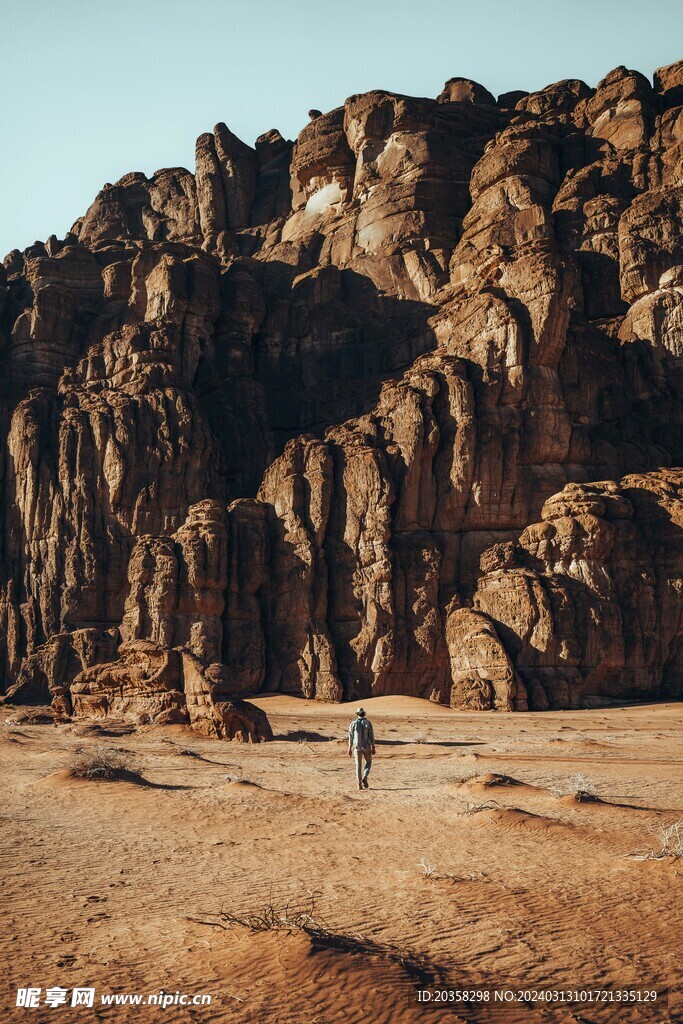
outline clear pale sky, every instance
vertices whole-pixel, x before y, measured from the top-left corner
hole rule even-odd
[[[329,110],[353,94],[377,87],[420,96],[437,96],[447,78],[460,75],[481,82],[495,94],[515,88],[534,90],[566,77],[582,78],[592,85],[620,63],[651,76],[654,69],[683,57],[683,1],[664,0],[648,5],[636,0],[317,0],[0,0],[0,139],[0,256],[55,233],[60,237],[89,206],[102,184],[135,169],[150,174],[162,166],[194,167],[194,141],[221,119],[248,143],[273,126],[292,139],[306,123],[309,108]]]

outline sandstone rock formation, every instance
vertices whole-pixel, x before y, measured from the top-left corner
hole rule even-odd
[[[452,77],[434,101],[372,91],[326,113],[314,110],[294,144],[273,128],[249,147],[221,123],[197,140],[195,173],[181,168],[130,174],[104,188],[69,234],[8,254],[0,277],[2,542],[0,546],[0,637],[6,699],[53,704],[60,715],[125,715],[142,721],[184,722],[212,736],[267,739],[268,721],[244,697],[274,690],[334,701],[394,692],[422,696],[465,709],[575,708],[594,701],[682,696],[683,678],[683,61],[646,77],[619,66],[593,89],[577,79],[495,97],[480,84]]]
[[[184,651],[166,648],[148,641],[121,643],[118,659],[114,663],[94,664],[76,676],[67,694],[56,693],[53,702],[56,711],[71,711],[75,716],[104,717],[110,714],[120,717],[131,717],[140,723],[175,724],[188,724],[208,736],[251,742],[258,742],[273,738],[266,715],[253,705],[239,699],[225,698],[219,682],[213,682],[211,670],[205,671],[199,660]]]

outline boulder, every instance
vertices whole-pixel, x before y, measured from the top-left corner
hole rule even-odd
[[[247,742],[260,742],[272,739],[273,735],[266,714],[257,707],[242,700],[221,698],[211,673],[204,670],[200,661],[186,650],[168,648],[152,642],[139,640],[120,644],[118,660],[83,671],[75,678],[69,690],[62,688],[56,693],[52,708],[59,711],[69,700],[74,718],[105,718],[109,716],[127,719],[144,724],[188,724],[198,732],[214,738]]]

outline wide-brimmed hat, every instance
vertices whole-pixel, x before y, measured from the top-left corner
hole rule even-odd
[[[364,708],[360,707],[355,712],[357,716],[365,716],[366,712],[365,712]]]

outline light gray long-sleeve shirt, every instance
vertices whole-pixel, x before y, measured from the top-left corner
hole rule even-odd
[[[374,732],[371,722],[366,718],[358,718],[350,723],[348,730],[348,739],[349,749],[369,750],[375,745]]]

